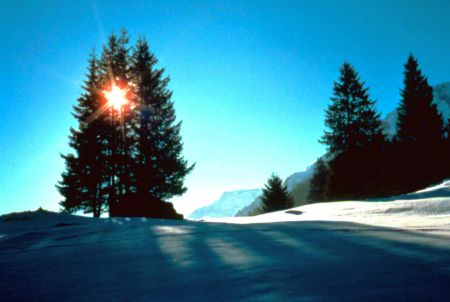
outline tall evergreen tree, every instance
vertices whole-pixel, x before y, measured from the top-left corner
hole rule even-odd
[[[426,78],[419,68],[418,61],[410,54],[405,65],[404,78],[404,87],[401,92],[401,99],[398,111],[397,134],[395,138],[394,157],[397,169],[394,173],[396,176],[398,191],[405,192],[417,189],[440,180],[447,173],[446,168],[441,162],[449,156],[443,152],[444,140],[444,126],[441,114],[437,111],[437,107],[433,102],[433,92]]]
[[[110,106],[106,107],[105,116],[107,121],[103,126],[104,147],[106,158],[104,175],[108,176],[108,207],[110,215],[114,215],[113,211],[118,204],[122,196],[130,192],[132,186],[131,163],[132,163],[129,143],[133,135],[130,122],[132,116],[131,103],[117,108]],[[109,36],[108,42],[103,48],[101,59],[99,64],[101,75],[101,86],[103,91],[107,91],[116,86],[122,89],[130,90],[130,83],[132,80],[130,69],[130,57],[128,44],[129,40],[128,33],[123,29],[117,37],[114,33]],[[107,101],[103,94],[102,99],[104,105]]]
[[[127,32],[123,29],[118,37],[112,33],[103,49],[100,61],[93,55],[90,60],[88,77],[83,88],[84,92],[78,100],[74,115],[79,123],[78,129],[71,129],[70,144],[75,153],[62,156],[66,162],[66,168],[57,186],[64,199],[61,203],[63,210],[69,212],[83,211],[93,213],[96,218],[105,210],[112,216],[128,215],[167,218],[181,218],[169,203],[162,201],[185,192],[184,177],[193,169],[182,156],[182,145],[180,133],[181,124],[177,123],[170,91],[167,87],[169,79],[163,75],[164,70],[156,68],[157,61],[154,55],[150,53],[147,42],[143,39],[139,39],[133,51],[128,47],[129,39]],[[125,97],[129,100],[117,108],[113,106],[108,95],[115,87],[127,92]],[[157,208],[146,206],[144,202],[158,204]]]
[[[326,195],[327,184],[328,176],[328,167],[325,161],[320,157],[316,162],[313,175],[310,181],[310,185],[307,200],[309,203],[325,201],[327,200]]]
[[[405,65],[404,78],[404,87],[401,93],[402,98],[398,110],[397,133],[396,138],[398,141],[413,142],[429,142],[442,140],[443,135],[443,122],[441,114],[437,111],[437,107],[433,102],[433,94],[432,87],[428,85],[428,81],[419,68],[417,60],[411,53]]]
[[[66,170],[62,176],[62,181],[56,186],[64,199],[60,204],[66,212],[72,212],[82,210],[86,213],[93,213],[94,217],[99,217],[102,211],[104,202],[101,188],[103,179],[101,174],[102,146],[99,140],[100,126],[101,120],[92,120],[92,116],[99,110],[100,106],[98,101],[97,92],[100,79],[99,77],[98,62],[94,52],[90,58],[87,79],[84,84],[83,88],[84,92],[78,100],[78,104],[74,108],[74,117],[78,120],[79,124],[78,129],[71,129],[71,135],[69,138],[69,144],[76,154],[62,155],[66,162]]]
[[[278,175],[272,174],[264,188],[262,189],[261,206],[263,213],[265,213],[287,209],[293,207],[293,199],[287,189],[283,184],[282,180]]]
[[[136,132],[137,136],[136,147],[136,162],[137,192],[147,192],[162,200],[166,200],[174,196],[183,194],[186,190],[183,184],[184,177],[191,172],[194,166],[189,166],[187,162],[182,156],[183,147],[180,134],[181,122],[177,122],[174,108],[171,100],[172,92],[167,88],[169,80],[164,74],[164,69],[155,67],[158,61],[150,51],[146,39],[138,39],[132,57],[132,70],[135,87],[135,98],[137,105],[137,115]]]
[[[340,70],[339,81],[334,83],[334,94],[331,99],[332,103],[327,110],[325,123],[327,128],[321,142],[327,146],[329,165],[326,198],[331,199],[361,198],[380,194],[378,188],[374,184],[379,180],[381,172],[378,163],[381,159],[380,154],[383,148],[385,139],[382,133],[380,116],[375,109],[375,101],[371,100],[368,94],[368,90],[360,80],[358,74],[350,64],[345,63]]]
[[[325,124],[328,129],[320,141],[327,146],[327,150],[330,155],[334,155],[352,148],[365,146],[369,143],[377,141],[383,140],[380,116],[375,109],[375,102],[369,98],[368,89],[364,87],[364,82],[360,81],[358,74],[352,66],[348,63],[344,63],[340,70],[339,82],[334,82],[334,95],[331,99],[332,102],[326,111],[326,117]]]

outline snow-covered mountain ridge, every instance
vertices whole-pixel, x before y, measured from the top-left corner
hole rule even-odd
[[[209,205],[198,209],[194,211],[190,216],[189,214],[189,219],[201,219],[207,217],[226,217],[235,216],[239,210],[248,205],[256,199],[261,193],[261,189],[251,189],[249,190],[242,190],[226,192],[217,200]]]

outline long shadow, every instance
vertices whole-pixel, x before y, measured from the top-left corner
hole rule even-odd
[[[7,301],[48,300],[81,301],[122,301],[126,300],[141,301],[155,300],[160,301],[300,301],[304,300],[349,301],[449,301],[450,267],[450,242],[448,238],[391,229],[339,222],[302,222],[242,225],[154,220],[123,220],[122,224],[115,222],[97,226],[94,233],[89,227],[77,226],[50,229],[56,234],[53,241],[36,249],[29,249],[17,254],[0,254],[0,285],[0,296]]]
[[[267,224],[260,230],[261,225],[252,227],[256,230],[248,237],[242,238],[242,242],[263,253],[265,257],[272,260],[261,267],[252,269],[254,277],[249,285],[250,291],[254,295],[262,292],[273,297],[292,300],[299,299],[316,299],[358,301],[374,300],[445,301],[449,298],[448,285],[450,281],[450,258],[448,246],[429,246],[427,242],[406,242],[398,241],[399,238],[376,237],[372,234],[393,233],[395,229],[387,229],[337,222],[319,222],[305,223],[301,222],[302,227],[298,227],[299,223]],[[428,238],[429,236],[405,232],[398,237],[411,236]],[[437,240],[443,240],[450,244],[447,237],[431,236]],[[289,238],[280,241],[278,237],[280,232]],[[318,249],[318,256],[314,255],[314,249]],[[435,259],[431,262],[428,258]]]

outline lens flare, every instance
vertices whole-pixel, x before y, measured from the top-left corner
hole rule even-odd
[[[113,84],[110,90],[106,91],[103,92],[108,102],[108,107],[111,107],[118,111],[125,105],[129,102],[126,96],[128,90],[122,89],[119,87]]]

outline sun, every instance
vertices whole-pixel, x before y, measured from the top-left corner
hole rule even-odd
[[[129,102],[126,96],[128,89],[122,89],[114,84],[113,84],[110,90],[104,91],[104,94],[108,102],[106,106],[111,107],[118,111],[125,105]]]

